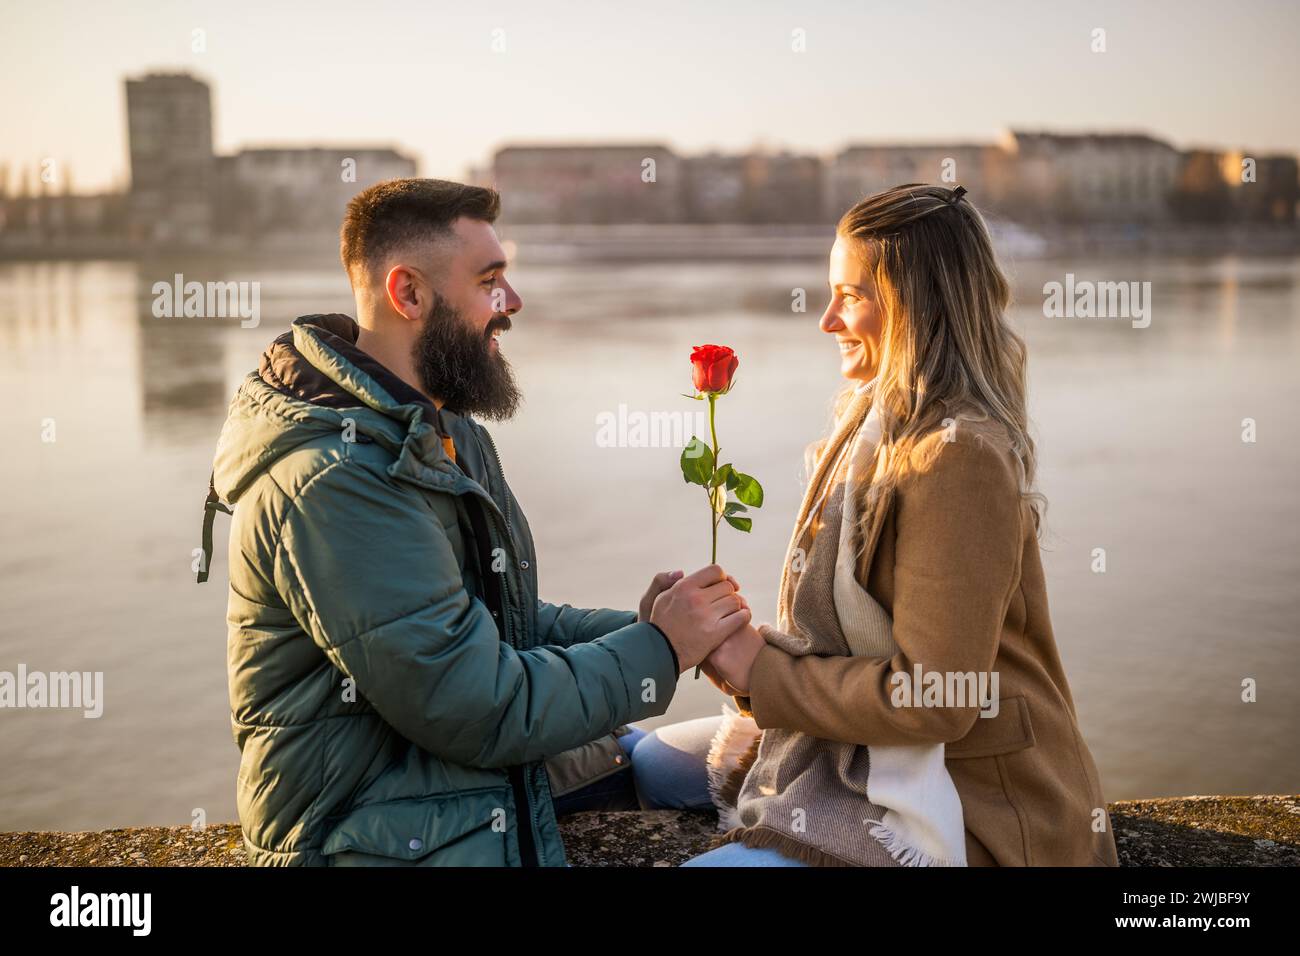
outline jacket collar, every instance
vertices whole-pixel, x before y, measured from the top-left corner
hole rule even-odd
[[[289,331],[276,338],[263,355],[257,376],[266,384],[292,399],[332,409],[365,406],[406,430],[403,437],[384,427],[369,436],[390,448],[398,458],[389,469],[390,475],[422,486],[455,491],[475,490],[490,498],[486,491],[447,456],[442,439],[450,436],[457,448],[468,450],[479,443],[482,427],[470,417],[440,408],[381,363],[356,346],[360,326],[347,314],[307,314],[294,320]]]
[[[419,418],[438,428],[440,424],[437,406],[370,355],[357,347],[360,326],[347,315],[333,313],[304,315],[294,320],[289,331],[276,338],[262,356],[259,372],[264,381],[281,391],[303,401],[332,408],[351,407],[363,404],[390,416],[409,422],[416,418],[414,412],[420,411]]]

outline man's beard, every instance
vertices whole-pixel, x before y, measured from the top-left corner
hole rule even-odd
[[[499,352],[493,353],[490,334],[495,328],[510,329],[510,319],[505,315],[495,316],[481,332],[473,329],[447,300],[435,294],[432,309],[413,347],[413,360],[425,392],[442,400],[449,411],[472,414],[494,421],[503,421],[513,417],[522,397],[514,379],[510,364]]]

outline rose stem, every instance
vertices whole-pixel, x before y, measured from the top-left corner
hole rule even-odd
[[[717,537],[719,518],[714,502],[714,489],[711,482],[718,469],[718,445],[715,420],[716,394],[708,393],[710,428],[714,468],[710,478],[710,484],[706,489],[708,497],[712,523],[712,539],[711,564],[717,564]],[[698,679],[701,673],[701,666],[697,665],[694,674],[694,679]]]

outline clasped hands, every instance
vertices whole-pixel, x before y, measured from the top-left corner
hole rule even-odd
[[[726,694],[743,696],[749,694],[752,665],[765,642],[751,624],[752,614],[736,580],[715,563],[687,575],[680,571],[662,572],[655,576],[640,603],[638,620],[651,622],[664,632],[677,654],[682,673],[698,665],[713,684]]]

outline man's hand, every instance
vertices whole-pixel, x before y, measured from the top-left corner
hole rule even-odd
[[[664,632],[675,649],[682,673],[698,664],[732,634],[750,623],[751,614],[746,602],[740,596],[734,581],[715,563],[682,578],[660,593],[652,603],[650,620]]]
[[[727,573],[727,581],[730,582],[735,589],[743,607],[747,610],[750,610],[747,600],[741,592],[739,582],[731,575]],[[694,677],[698,680],[700,674],[704,667],[704,661],[697,665]],[[722,690],[724,685],[715,678],[716,672],[715,670],[714,675],[710,675],[710,680]]]
[[[683,577],[684,572],[680,570],[669,572],[661,572],[655,575],[639,604],[638,623],[644,623],[650,621],[654,602],[660,593],[666,590]]]
[[[725,684],[732,689],[725,692],[742,696],[749,694],[751,673],[754,661],[766,642],[763,637],[748,623],[731,635],[708,656],[707,664]],[[709,674],[711,680],[717,683],[713,674]]]

